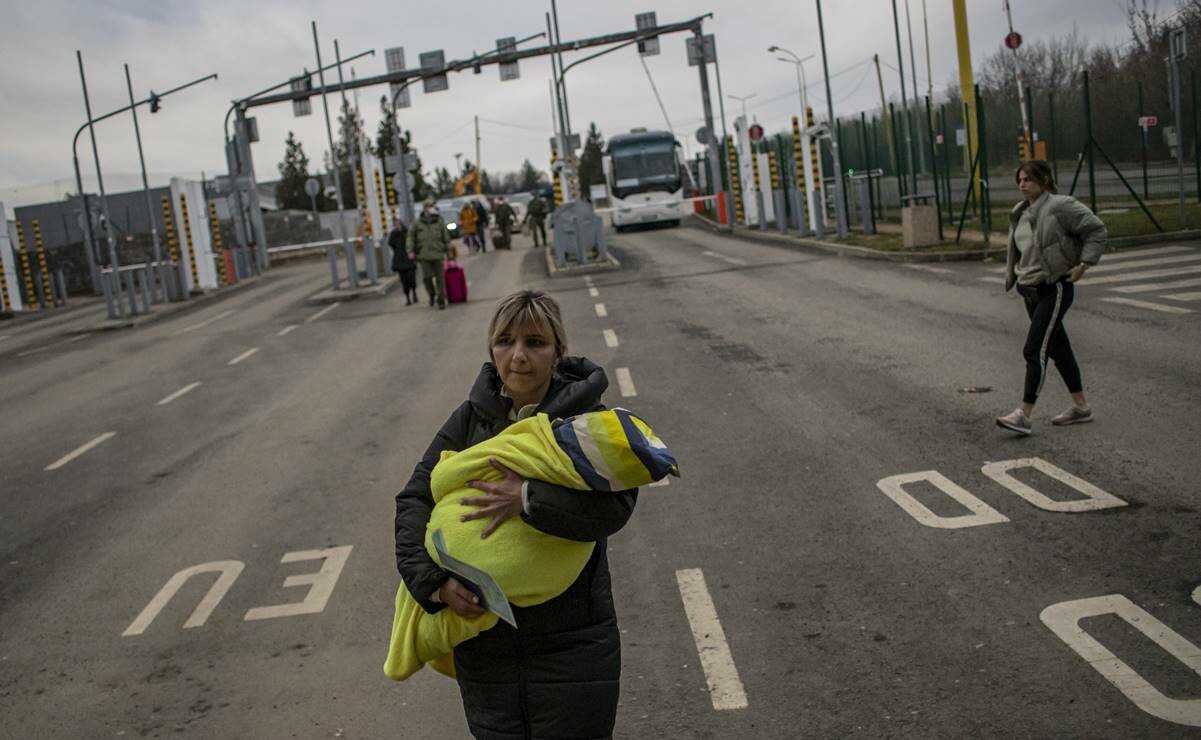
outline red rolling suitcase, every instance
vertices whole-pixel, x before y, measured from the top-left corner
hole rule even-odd
[[[450,260],[446,262],[444,274],[448,303],[462,303],[467,301],[468,291],[464,270],[456,261]]]

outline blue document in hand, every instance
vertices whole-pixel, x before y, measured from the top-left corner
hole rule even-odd
[[[431,538],[442,566],[456,575],[466,587],[478,596],[483,608],[494,613],[515,628],[517,627],[511,605],[503,591],[491,576],[482,570],[457,559],[447,553],[442,529],[433,531]]]

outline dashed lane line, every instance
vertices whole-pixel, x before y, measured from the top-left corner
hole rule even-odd
[[[276,336],[281,337],[286,335],[294,330],[299,327],[296,325],[287,325],[277,333]]]
[[[233,315],[234,310],[228,310],[208,319],[184,328],[177,332],[176,337],[204,327]]]
[[[720,259],[734,265],[747,265],[746,260],[739,258],[732,257],[712,251],[702,251],[702,254],[708,256]]]
[[[340,305],[340,301],[336,301],[305,319],[304,323],[311,323],[315,321],[331,311]]]
[[[201,385],[202,383],[198,381],[185,386],[162,399],[156,405],[161,406],[166,405],[188,393]]]
[[[616,375],[620,392],[623,397],[635,397],[637,394],[629,369],[624,367],[615,369]]]
[[[1194,312],[1190,309],[1127,298],[1115,297],[1107,297],[1100,299],[1105,302],[1132,306],[1149,310],[1172,314],[1188,314]]]
[[[677,569],[676,576],[686,615],[689,622],[714,709],[720,711],[746,708],[748,704],[746,695],[701,569]]]
[[[230,367],[238,364],[257,353],[260,349],[257,346],[246,351],[234,358],[227,363]]]
[[[589,297],[595,298],[599,296],[599,290],[594,287],[589,287]]]
[[[1184,293],[1179,293],[1162,296],[1165,298],[1178,301],[1201,301],[1201,292],[1186,292]]]
[[[100,435],[52,463],[43,469],[47,472],[57,470],[65,465],[115,436],[116,432],[110,431]]]
[[[598,318],[606,318],[608,314],[604,303],[596,303],[595,306],[595,311]]]
[[[611,348],[615,348],[619,346],[618,338],[614,330],[610,329],[604,329],[603,334],[607,347]]]
[[[936,267],[922,264],[906,263],[903,266],[909,269],[939,274],[953,274],[954,271],[946,268]]]

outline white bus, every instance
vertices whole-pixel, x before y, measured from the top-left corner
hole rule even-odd
[[[680,144],[670,132],[635,129],[631,133],[615,135],[609,139],[603,160],[603,167],[612,203],[611,220],[617,232],[635,224],[664,223],[678,225],[682,217],[685,173],[679,154]]]

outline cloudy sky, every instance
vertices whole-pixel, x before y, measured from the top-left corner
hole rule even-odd
[[[85,117],[74,50],[82,50],[94,113],[106,112],[129,103],[121,64],[130,64],[137,97],[215,72],[220,78],[169,97],[159,114],[139,116],[151,180],[223,173],[222,120],[230,101],[316,66],[309,21],[317,20],[324,60],[332,59],[335,37],[345,57],[372,48],[377,54],[354,63],[359,77],[384,73],[383,49],[403,45],[410,67],[422,50],[445,49],[448,60],[493,48],[497,38],[542,32],[549,0],[462,0],[452,3],[405,0],[354,1],[92,0],[85,2],[0,0],[0,198],[12,205],[57,198],[73,188],[70,137]],[[704,27],[716,35],[728,121],[742,108],[728,95],[749,96],[748,112],[771,130],[784,127],[797,108],[794,66],[779,62],[765,49],[774,43],[804,56],[820,50],[814,0],[559,0],[560,26],[564,41],[632,29],[635,13],[654,9],[661,25],[712,12]],[[453,164],[456,151],[473,156],[472,118],[479,115],[483,166],[491,171],[516,169],[525,157],[544,167],[552,118],[547,88],[551,64],[544,58],[520,62],[521,80],[500,83],[496,67],[452,76],[449,91],[432,94],[413,91],[413,106],[401,113],[428,167]],[[879,101],[870,56],[881,54],[887,94],[899,93],[890,0],[825,0],[824,11],[833,96],[839,116],[871,108]],[[664,127],[664,118],[636,52],[629,47],[570,71],[568,85],[573,129],[595,121],[606,136],[635,126]],[[1015,27],[1029,40],[1077,31],[1092,42],[1125,42],[1124,0],[1012,0]],[[697,70],[686,66],[683,34],[662,38],[660,55],[645,59],[676,131],[693,148],[702,113]],[[319,98],[313,98],[313,116],[295,119],[288,104],[256,109],[262,141],[253,147],[259,179],[274,179],[288,130],[295,131],[313,161],[319,162],[327,144]],[[101,161],[109,191],[137,187],[138,162],[129,115],[105,121],[97,127]],[[956,78],[956,56],[949,0],[926,0],[935,91]],[[1006,30],[1002,0],[967,0],[973,57],[977,62],[998,47]],[[921,0],[910,0],[920,89],[926,86]],[[358,97],[369,131],[377,126],[383,86],[360,90]],[[812,103],[824,113],[820,56],[806,65]],[[89,188],[93,169],[86,133],[79,146]],[[1161,16],[1173,10],[1172,0],[1160,0]],[[905,37],[905,0],[897,0]]]

